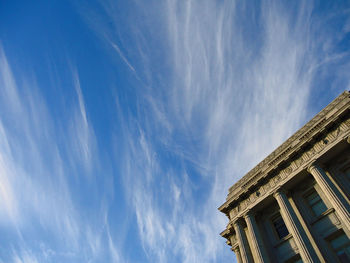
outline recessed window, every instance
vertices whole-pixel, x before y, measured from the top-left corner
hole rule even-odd
[[[299,258],[294,261],[292,262],[295,263],[303,263],[302,259],[300,258]]]
[[[327,210],[327,208],[325,204],[321,198],[316,191],[317,190],[313,190],[313,191],[308,193],[305,197],[305,199],[312,211],[315,216],[319,216],[320,215]]]
[[[277,234],[280,240],[289,234],[289,232],[281,216],[280,215],[274,219],[273,222],[272,222]]]
[[[294,256],[290,259],[284,262],[287,263],[303,263],[303,262],[299,254],[298,254]]]
[[[345,171],[345,177],[350,183],[350,168],[347,168]]]
[[[341,231],[340,234],[333,238],[329,240],[329,242],[333,250],[337,255],[340,262],[343,263],[349,263],[350,261],[350,241],[343,231]]]

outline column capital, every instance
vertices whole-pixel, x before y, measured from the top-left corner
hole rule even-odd
[[[234,230],[236,232],[236,236],[237,234],[238,228],[241,227],[240,218],[236,218],[231,224],[232,225]]]
[[[320,168],[318,163],[316,160],[312,162],[308,165],[307,170],[310,174],[313,169],[315,169]]]
[[[241,225],[241,221],[243,220],[243,217],[241,216],[236,218],[232,221],[232,225],[234,226],[237,225]]]
[[[247,211],[246,212],[243,216],[246,220],[246,218],[250,218],[254,216],[255,216],[255,212],[250,209]]]
[[[287,192],[283,187],[278,187],[273,193],[273,195],[276,199],[276,197],[282,195],[280,194],[285,194],[286,196]]]

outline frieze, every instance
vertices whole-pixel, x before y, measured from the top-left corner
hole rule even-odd
[[[277,157],[271,162],[270,161],[269,166],[271,166],[275,164],[287,154],[292,148],[293,147],[288,147],[284,152]]]
[[[344,124],[348,127],[350,127],[350,119],[348,119]]]
[[[283,171],[285,174],[287,176],[292,173],[293,170],[292,167],[288,167],[283,170]]]

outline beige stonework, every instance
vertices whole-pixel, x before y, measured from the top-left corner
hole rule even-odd
[[[228,216],[229,222],[225,230],[221,233],[237,256],[238,262],[310,262],[346,262],[341,260],[348,258],[350,263],[350,114],[350,93],[345,91],[298,131],[230,188],[225,203],[218,208]],[[343,242],[340,249],[336,244]]]

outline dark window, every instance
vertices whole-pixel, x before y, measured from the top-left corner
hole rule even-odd
[[[279,216],[273,220],[273,224],[279,238],[280,239],[281,239],[289,234],[288,230],[281,216]]]
[[[327,208],[325,204],[316,191],[317,190],[313,190],[312,192],[307,194],[305,197],[306,200],[314,215],[317,216],[321,215],[321,214],[327,210]]]
[[[290,259],[284,262],[287,263],[303,263],[303,262],[299,254],[298,254],[294,256]]]
[[[298,259],[297,259],[292,263],[303,263],[302,259],[300,258]]]
[[[341,231],[340,234],[330,240],[329,239],[330,244],[333,249],[333,250],[337,255],[340,262],[345,263],[349,263],[350,261],[350,241],[343,231]]]

